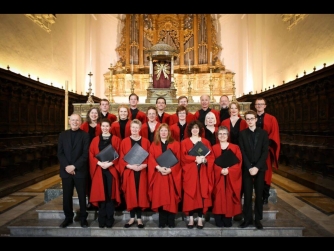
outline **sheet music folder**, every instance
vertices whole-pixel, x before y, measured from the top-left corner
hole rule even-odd
[[[205,145],[200,141],[198,141],[188,152],[189,155],[194,156],[207,156],[211,151],[205,146],[207,145]]]
[[[173,166],[179,162],[178,160],[172,151],[169,148],[164,152],[157,158],[156,159],[157,163],[162,167],[166,167],[169,168]]]
[[[227,168],[232,166],[240,162],[240,161],[234,153],[229,149],[227,149],[224,153],[217,158],[216,158],[214,163],[219,166],[223,168]]]
[[[99,161],[103,162],[108,161],[112,161],[118,158],[119,156],[115,149],[113,148],[111,144],[110,144],[106,147],[95,156]]]
[[[143,162],[147,157],[149,153],[137,143],[135,143],[130,150],[124,157],[123,159],[129,164],[134,165],[139,165],[143,163]]]

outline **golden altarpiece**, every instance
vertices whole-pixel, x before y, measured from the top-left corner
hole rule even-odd
[[[219,110],[219,96],[224,95],[232,96],[232,100],[236,100],[235,94],[234,73],[226,69],[224,63],[218,58],[222,49],[217,40],[216,19],[210,14],[126,14],[122,24],[120,44],[116,49],[119,59],[115,65],[110,65],[109,70],[104,75],[105,95],[110,101],[110,112],[117,114],[118,104],[114,102],[114,97],[128,97],[132,92],[145,99],[145,104],[141,103],[138,106],[140,110],[146,111],[148,106],[155,104],[157,96],[163,96],[167,102],[166,112],[174,113],[177,107],[177,97],[183,95],[188,97],[188,110],[193,112],[200,108],[200,104],[194,102],[193,97],[209,94],[212,108]],[[90,106],[99,104],[74,104],[75,110],[84,116]],[[241,113],[249,109],[250,103],[240,103]]]
[[[233,89],[234,85],[233,80],[234,73],[225,69],[225,65],[221,61],[218,56],[222,49],[217,40],[217,32],[215,26],[216,21],[211,14],[127,14],[122,23],[122,28],[120,44],[116,49],[119,59],[115,65],[110,65],[109,71],[104,74],[105,86],[105,94],[113,104],[115,95],[125,97],[134,92],[141,97],[146,97],[145,103],[155,103],[156,96],[164,96],[168,103],[176,103],[178,96],[184,95],[188,97],[190,103],[193,102],[193,96],[199,96],[205,93],[210,94],[211,102],[216,102],[213,96],[228,95],[234,95]]]

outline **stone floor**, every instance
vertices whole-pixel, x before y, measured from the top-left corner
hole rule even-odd
[[[334,181],[316,174],[309,174],[302,170],[294,169],[284,166],[280,166],[280,173],[277,172],[273,174],[273,181],[272,188],[276,190],[277,196],[277,201],[269,201],[268,205],[264,207],[264,210],[273,209],[277,210],[277,220],[273,221],[263,219],[264,231],[268,231],[272,224],[276,226],[290,226],[303,227],[303,237],[334,237],[334,198],[327,195],[329,190],[333,190]],[[46,205],[45,190],[60,182],[58,174],[55,174],[58,168],[57,165],[41,170],[15,178],[10,182],[0,182],[0,193],[3,195],[0,199],[0,237],[10,237],[9,226],[23,223],[29,215],[37,214],[35,210]],[[186,221],[182,221],[179,226],[182,230],[181,233],[186,233],[189,231],[185,227]],[[325,195],[305,185],[309,183],[315,184],[312,188],[318,188],[322,191],[326,191]],[[92,231],[96,228],[96,220],[90,220],[89,223]],[[118,221],[119,226],[123,226],[127,219],[122,219]],[[294,175],[305,182],[297,182],[292,179]],[[240,223],[235,221],[232,226],[236,228]],[[58,226],[62,220],[53,223]],[[207,229],[212,222],[206,222]],[[107,232],[98,232],[100,234]],[[184,230],[182,227],[184,223]]]

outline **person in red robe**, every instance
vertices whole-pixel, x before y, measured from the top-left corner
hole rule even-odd
[[[228,128],[229,134],[228,142],[238,145],[239,145],[239,132],[249,127],[245,120],[241,118],[240,113],[240,106],[238,102],[237,101],[233,101],[229,103],[229,108],[228,108],[230,116],[230,117],[226,119],[221,122],[221,126],[224,126]],[[235,215],[233,219],[235,221],[241,221],[243,217],[242,213],[238,214],[240,215]],[[243,190],[241,188],[241,199],[243,195]]]
[[[218,227],[232,227],[232,217],[242,213],[241,189],[242,185],[242,154],[238,145],[228,142],[229,133],[228,128],[224,126],[220,126],[218,129],[218,136],[219,142],[211,147],[215,158],[216,159],[221,156],[224,160],[224,154],[227,150],[231,150],[239,160],[239,162],[231,166],[222,168],[222,167],[214,163],[214,177],[213,200],[212,212],[214,216],[216,225]]]
[[[181,178],[182,170],[180,165],[180,161],[174,165],[170,167],[158,164],[156,160],[160,155],[168,149],[170,149],[178,160],[180,160],[180,143],[172,138],[168,124],[162,122],[155,133],[155,137],[150,147],[148,162],[148,180],[149,184],[148,193],[151,203],[151,209],[155,212],[159,212],[159,227],[163,228],[167,225],[171,228],[175,228],[175,216],[178,211],[178,204],[181,200]]]
[[[263,204],[268,204],[268,199],[270,195],[270,190],[272,179],[272,171],[273,173],[272,167],[278,170],[278,161],[280,150],[280,143],[279,126],[277,120],[274,116],[270,114],[265,112],[266,104],[266,100],[263,98],[257,98],[255,101],[255,106],[257,114],[257,121],[256,126],[261,128],[267,131],[269,139],[269,152],[267,157],[266,162],[268,168],[266,172],[265,171],[263,198]]]
[[[188,98],[185,96],[180,96],[178,99],[178,106],[182,106],[187,107],[188,103]],[[170,126],[176,123],[178,123],[179,120],[178,115],[176,110],[176,113],[171,115],[169,119],[169,124]],[[191,121],[195,120],[194,116],[195,115],[188,111],[185,118],[187,123],[191,122]]]
[[[105,118],[110,119],[108,120],[112,123],[111,124],[116,121],[117,121],[117,119],[116,115],[115,115],[111,113],[109,113],[110,103],[109,105],[109,100],[105,99],[101,99],[100,102],[100,108],[101,114],[101,118]]]
[[[216,118],[216,122],[215,126],[219,126],[220,124],[220,112],[214,109],[209,107],[210,103],[210,99],[209,95],[203,94],[205,95],[201,95],[200,99],[201,109],[197,110],[194,114],[194,119],[199,120],[203,125],[205,122],[205,117],[207,113],[211,111],[212,112],[214,113]]]
[[[98,136],[102,133],[101,128],[100,122],[101,120],[101,113],[97,107],[91,107],[87,112],[86,116],[86,120],[85,122],[81,124],[80,129],[88,133],[89,135],[90,143],[91,143],[94,137]],[[91,188],[91,178],[88,174],[86,182],[87,189],[86,187],[88,198],[87,210],[97,210],[97,208],[92,205],[89,201],[89,199]],[[89,167],[89,159],[87,162],[87,167]]]
[[[127,228],[131,227],[135,222],[135,217],[137,217],[137,225],[139,229],[144,227],[141,217],[142,211],[150,207],[150,204],[148,194],[148,190],[147,169],[148,157],[142,163],[130,164],[124,160],[124,156],[130,151],[134,144],[138,144],[145,150],[149,152],[150,143],[148,139],[141,137],[139,133],[141,128],[141,123],[137,118],[131,121],[130,130],[132,131],[130,136],[123,139],[121,143],[120,150],[120,158],[119,160],[120,172],[122,180],[122,191],[124,192],[124,196],[126,205],[126,210],[130,212],[130,218],[128,222],[123,226]]]
[[[129,103],[130,107],[129,112],[129,119],[131,120],[136,119],[140,120],[143,125],[146,121],[147,123],[147,118],[146,114],[142,111],[139,110],[138,107],[139,98],[137,94],[133,93],[132,92],[129,96]]]
[[[188,137],[189,137],[187,129],[187,124],[186,117],[188,113],[188,111],[186,107],[181,105],[177,107],[176,113],[178,117],[178,121],[172,125],[170,125],[171,134],[174,139],[180,142],[184,139]]]
[[[146,138],[152,143],[156,129],[159,127],[160,124],[161,123],[156,120],[157,115],[157,111],[156,107],[152,106],[148,106],[146,114],[147,114],[147,122],[143,123],[141,128],[140,133],[141,136]]]
[[[166,99],[163,97],[157,97],[156,101],[157,115],[156,120],[161,123],[165,123],[169,124],[169,117],[171,116],[170,114],[165,112],[166,104]]]
[[[122,140],[126,137],[129,137],[131,134],[130,127],[131,121],[129,118],[129,108],[125,105],[120,105],[118,108],[118,114],[119,120],[111,124],[111,126],[110,131],[112,135],[114,135],[118,137]]]
[[[182,177],[183,199],[183,203],[182,207],[185,214],[189,216],[189,222],[187,226],[190,229],[194,227],[194,214],[197,214],[197,229],[203,229],[203,222],[202,217],[212,205],[212,198],[211,198],[213,186],[213,170],[214,156],[212,152],[210,142],[204,138],[200,137],[200,133],[203,129],[203,124],[197,120],[196,120],[189,123],[187,127],[189,138],[185,138],[181,143],[181,157]],[[200,140],[211,152],[206,156],[193,156],[188,154],[189,150]]]
[[[120,187],[118,158],[110,161],[101,162],[95,157],[98,153],[110,144],[111,144],[118,154],[121,141],[116,135],[111,135],[109,131],[111,123],[107,118],[101,119],[101,128],[102,132],[101,135],[97,136],[92,140],[89,150],[89,166],[91,181],[91,185],[90,198],[89,202],[98,208],[98,217],[99,227],[102,228],[106,227],[111,228],[114,222],[114,218],[115,206],[118,206],[121,202]]]

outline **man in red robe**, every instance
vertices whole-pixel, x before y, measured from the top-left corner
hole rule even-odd
[[[266,102],[264,98],[257,98],[255,101],[255,106],[257,113],[257,121],[256,126],[261,128],[268,132],[269,142],[269,151],[268,156],[266,160],[267,166],[268,168],[265,174],[265,182],[263,196],[263,204],[268,204],[268,199],[270,195],[270,189],[272,178],[272,167],[278,169],[278,161],[280,149],[280,143],[279,128],[277,120],[274,116],[265,112]]]

